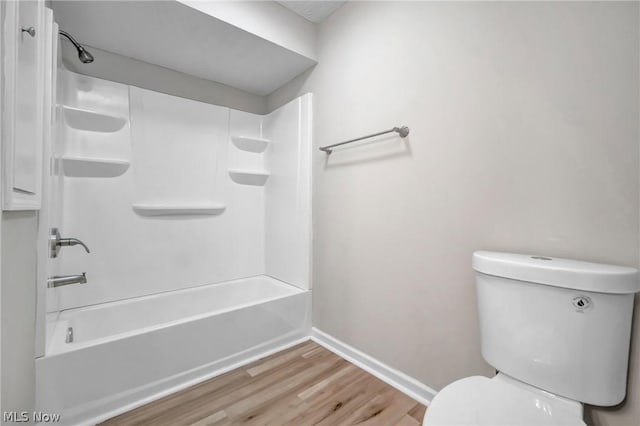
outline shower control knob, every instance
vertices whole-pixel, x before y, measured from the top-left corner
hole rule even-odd
[[[87,253],[91,253],[89,249],[81,240],[74,238],[62,238],[57,228],[52,228],[51,231],[49,240],[50,252],[50,257],[55,259],[58,255],[61,247],[67,246],[71,246],[80,245],[84,248]]]
[[[24,34],[25,32],[28,34],[32,37],[35,37],[36,33],[36,31],[34,27],[32,26],[27,28],[21,27],[21,30]]]

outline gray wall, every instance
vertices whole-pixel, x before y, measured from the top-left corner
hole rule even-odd
[[[1,280],[2,284],[0,298],[2,304],[0,308],[1,316],[0,347],[2,351],[0,358],[2,375],[0,394],[2,398],[0,402],[3,411],[33,411],[35,400],[35,378],[34,367],[36,280],[36,239],[37,217],[34,212],[2,212],[1,254]]]
[[[263,114],[267,112],[267,97],[253,94],[219,83],[186,74],[88,46],[87,49],[93,54],[95,61],[89,64],[82,64],[78,59],[76,50],[66,39],[61,38],[62,54],[63,62],[66,68],[75,72],[172,95],[254,113]]]
[[[319,27],[318,66],[269,96],[270,110],[307,91],[314,92],[314,145],[325,145],[398,125],[409,125],[412,133],[405,142],[390,138],[335,152],[328,158],[316,149],[314,163],[314,326],[435,388],[465,376],[493,373],[480,355],[476,300],[470,254],[475,250],[484,249],[541,254],[634,266],[639,264],[639,28],[637,3],[543,2],[348,2]],[[639,336],[637,315],[630,387],[627,404],[614,410],[587,410],[597,424],[640,424]]]

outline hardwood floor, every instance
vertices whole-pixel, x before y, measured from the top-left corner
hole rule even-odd
[[[378,425],[398,425],[413,426],[420,425],[427,408],[361,369],[313,342],[308,341],[143,406],[108,420],[100,425],[208,426],[237,425]]]

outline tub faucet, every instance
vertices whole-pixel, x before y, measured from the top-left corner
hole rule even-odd
[[[83,273],[80,275],[55,276],[49,278],[47,281],[48,288],[54,288],[67,285],[74,284],[87,284],[86,273]]]

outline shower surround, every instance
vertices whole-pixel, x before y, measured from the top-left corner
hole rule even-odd
[[[309,334],[310,316],[311,173],[311,94],[304,95],[265,117],[85,76],[58,69],[56,138],[51,149],[50,193],[43,218],[48,228],[57,227],[63,236],[78,238],[89,246],[91,254],[72,247],[63,247],[58,257],[47,259],[47,276],[86,273],[88,284],[38,290],[47,302],[38,317],[40,358],[36,359],[38,410],[62,413],[64,424],[79,424],[96,421],[221,372],[233,366],[295,342]]]

